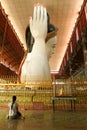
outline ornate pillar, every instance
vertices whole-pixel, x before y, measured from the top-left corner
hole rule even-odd
[[[86,25],[84,32],[82,34],[82,43],[83,47],[84,59],[84,70],[86,78],[87,76],[87,27]]]

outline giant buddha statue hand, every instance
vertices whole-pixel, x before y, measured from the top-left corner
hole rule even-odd
[[[46,8],[39,4],[38,4],[34,6],[34,10],[33,17],[30,17],[30,29],[32,36],[33,36],[35,41],[40,42],[37,40],[45,40],[45,39],[47,35],[47,15]]]
[[[46,45],[45,41],[47,34],[47,15],[46,8],[39,4],[38,4],[34,6],[34,10],[33,17],[30,18],[30,29],[32,36],[34,39],[33,47],[31,53],[28,53],[26,58],[24,62],[21,70],[21,74],[20,78],[22,83],[36,82],[37,80],[40,81],[44,81],[49,80],[50,82],[51,78],[50,73],[50,69],[48,61],[47,53],[46,49]]]

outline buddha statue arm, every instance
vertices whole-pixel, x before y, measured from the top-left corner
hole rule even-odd
[[[34,38],[34,43],[31,54],[31,57],[28,61],[28,57],[29,53],[27,56],[25,62],[22,67],[23,69],[21,70],[23,70],[21,74],[21,81],[26,81],[26,82],[38,80],[47,80],[51,79],[50,74],[50,69],[47,56],[46,47],[45,41],[47,34],[47,15],[46,8],[41,5],[36,5],[34,8],[33,18],[32,16],[30,19],[30,29],[31,33]],[[22,77],[23,72],[25,72],[24,74]],[[25,68],[25,71],[24,70]],[[23,79],[24,78],[26,79]]]

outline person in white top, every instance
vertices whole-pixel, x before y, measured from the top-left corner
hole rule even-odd
[[[22,119],[23,118],[21,113],[19,112],[18,107],[18,103],[16,101],[16,96],[13,96],[12,98],[12,102],[8,104],[9,108],[8,120],[9,119]]]

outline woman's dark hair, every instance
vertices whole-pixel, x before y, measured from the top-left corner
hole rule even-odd
[[[27,47],[27,51],[30,52],[32,51],[33,43],[34,43],[34,39],[31,34],[29,26],[27,26],[25,33],[26,43]],[[47,14],[47,19],[48,17],[47,21],[48,31],[47,32],[49,33],[55,30],[55,29],[54,25],[50,24],[50,17],[48,13]]]
[[[14,96],[12,97],[12,101],[11,110],[13,107],[13,105],[16,100],[16,96]]]

